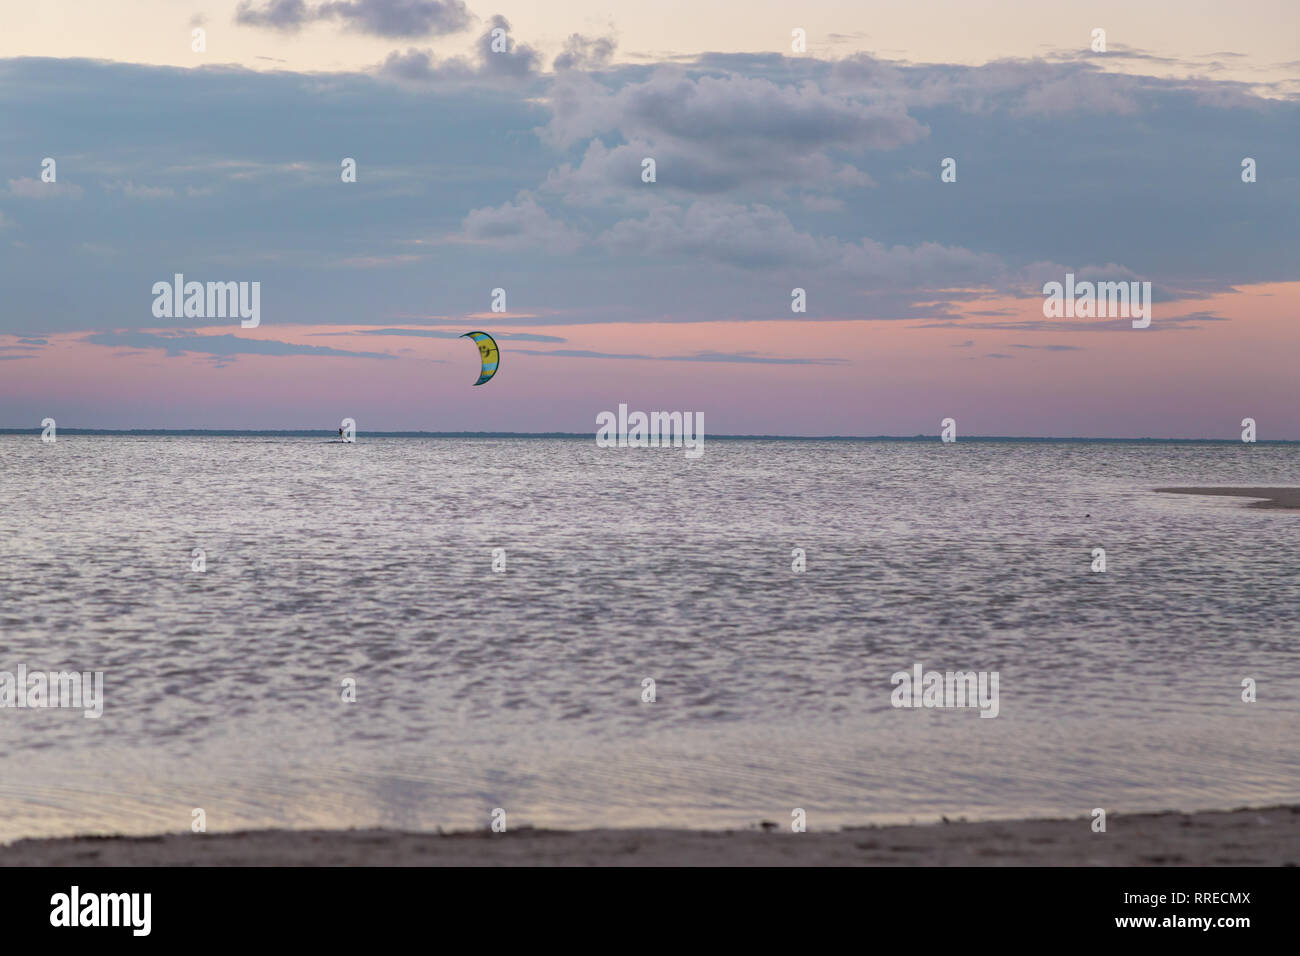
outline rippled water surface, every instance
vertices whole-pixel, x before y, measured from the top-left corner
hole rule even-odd
[[[1250,509],[1239,499],[1156,495],[1157,485],[1300,485],[1300,446],[1083,443],[715,441],[694,461],[678,450],[599,450],[591,440],[373,439],[346,445],[305,438],[61,436],[54,446],[26,436],[0,436],[0,669],[104,671],[104,717],[57,709],[0,709],[0,839],[83,832],[184,830],[201,807],[212,830],[265,826],[481,827],[500,806],[513,826],[741,826],[807,809],[810,827],[952,815],[982,817],[1227,806],[1300,801],[1299,513]],[[1001,713],[891,708],[891,674],[920,662],[926,669],[998,671]],[[1092,548],[1106,548],[1107,573],[1091,573]],[[1259,702],[1241,702],[1242,679],[1257,681]],[[793,548],[806,550],[807,571],[791,571]],[[206,571],[191,571],[191,549],[205,549]],[[341,701],[344,679],[356,680],[356,703]],[[641,702],[643,679],[655,680],[656,702]],[[495,548],[505,548],[506,572],[492,571]]]

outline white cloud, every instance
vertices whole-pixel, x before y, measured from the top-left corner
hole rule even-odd
[[[549,145],[563,149],[590,138],[584,158],[577,167],[565,163],[548,178],[548,187],[579,203],[609,197],[640,181],[640,161],[649,156],[657,163],[657,185],[660,189],[712,194],[748,187],[772,193],[793,186],[813,190],[874,185],[870,176],[832,153],[860,154],[870,149],[891,149],[923,138],[928,131],[899,106],[868,103],[820,90],[814,83],[780,86],[766,79],[735,76],[689,76],[678,68],[660,68],[646,80],[612,91],[585,75],[562,74],[553,85],[550,98],[554,118],[538,132]],[[617,133],[624,142],[610,147],[598,136]]]
[[[553,69],[557,71],[576,69],[588,70],[602,67],[608,64],[617,46],[616,37],[588,37],[574,32],[566,39],[563,51],[554,60]]]
[[[475,17],[461,0],[330,0],[312,7],[303,0],[265,0],[261,6],[255,6],[252,0],[241,0],[236,10],[235,22],[242,25],[275,29],[284,32],[296,32],[311,23],[329,20],[339,20],[347,30],[384,37],[408,37],[449,34],[467,29]]]
[[[431,49],[408,48],[405,52],[393,51],[377,69],[379,77],[407,86],[424,87],[442,82],[491,79],[514,81],[529,79],[539,75],[541,66],[540,53],[529,45],[516,42],[509,37],[510,22],[498,15],[492,18],[486,30],[476,41],[472,58],[454,57],[439,62]],[[506,48],[501,51],[493,51],[493,30],[506,30]]]
[[[464,219],[462,232],[456,241],[510,248],[537,247],[551,251],[568,253],[577,249],[584,241],[582,234],[549,215],[530,194],[523,193],[513,202],[508,202],[499,206],[473,210]]]
[[[783,212],[761,204],[747,205],[702,199],[685,206],[661,205],[644,218],[621,220],[600,237],[617,252],[701,258],[751,270],[791,270],[871,281],[877,288],[931,288],[982,286],[1002,281],[1006,270],[999,257],[931,242],[910,246],[887,246],[866,238],[853,243],[799,231]]]

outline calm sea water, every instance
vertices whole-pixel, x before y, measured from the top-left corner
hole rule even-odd
[[[343,446],[318,439],[62,437],[52,446],[27,435],[0,437],[0,669],[104,671],[104,717],[93,721],[72,710],[0,709],[0,839],[85,832],[184,830],[201,807],[211,830],[269,826],[479,827],[500,806],[513,826],[743,826],[805,808],[810,827],[897,820],[1226,807],[1300,800],[1300,514],[1247,509],[1239,499],[1155,495],[1159,484],[1298,484],[1300,447],[1167,444],[711,441],[695,462],[678,450],[599,450],[591,440],[374,439]],[[921,662],[927,669],[999,671],[1001,711],[892,709],[890,675]],[[1091,573],[1091,548],[1106,548],[1108,572]],[[1241,680],[1257,680],[1259,702],[1241,702]],[[643,678],[656,681],[657,702],[641,702]],[[792,572],[792,548],[806,550],[807,571]],[[191,571],[191,549],[206,550],[206,571]],[[506,549],[506,572],[492,571],[493,548]],[[340,700],[345,678],[356,680],[356,703]]]

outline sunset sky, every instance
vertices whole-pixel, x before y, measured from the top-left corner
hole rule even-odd
[[[1260,439],[1300,439],[1300,4],[1288,2],[1001,3],[977,13],[967,0],[896,3],[549,3],[401,0],[211,2],[49,0],[5,9],[0,55],[0,426],[138,428],[333,428],[350,416],[365,430],[594,432],[596,413],[619,406],[702,412],[711,434],[937,435],[941,418],[956,417],[961,435],[1237,438],[1242,417],[1257,419]],[[1156,300],[1150,329],[1113,319],[1044,319],[1042,285],[1066,276],[1151,282]],[[198,281],[261,282],[261,326],[244,330],[237,319],[154,317],[152,286],[179,273]],[[477,389],[478,350],[459,334],[478,328],[498,337],[502,371]],[[508,52],[490,51],[492,29],[506,30]],[[356,159],[357,182],[340,181],[342,159]],[[806,289],[807,312],[791,313],[793,288]],[[493,288],[506,290],[507,312],[490,312]],[[939,180],[944,158],[956,159],[956,182]],[[655,158],[657,181],[641,182],[643,158]],[[43,158],[57,161],[57,181],[42,182]],[[1242,182],[1243,158],[1256,161],[1257,182]],[[806,53],[791,50],[794,29],[806,30]],[[1105,29],[1107,52],[1092,51],[1094,28]]]

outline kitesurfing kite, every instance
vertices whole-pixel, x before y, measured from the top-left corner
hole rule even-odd
[[[481,358],[481,371],[479,379],[473,384],[477,386],[484,384],[493,378],[497,371],[499,364],[499,351],[496,341],[489,335],[481,330],[462,334],[462,337],[471,337],[477,344]]]

